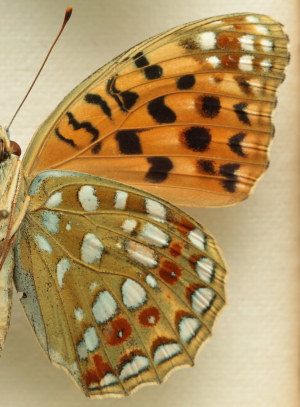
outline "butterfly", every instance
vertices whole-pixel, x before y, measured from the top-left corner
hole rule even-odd
[[[119,56],[89,77],[72,91],[37,130],[21,163],[18,150],[3,127],[0,132],[0,317],[0,350],[3,348],[10,318],[13,280],[30,323],[42,348],[52,363],[61,367],[70,374],[87,397],[128,395],[142,384],[163,382],[169,372],[178,367],[193,364],[199,349],[210,336],[216,319],[226,302],[225,287],[227,268],[214,238],[202,225],[174,205],[209,207],[232,205],[247,198],[268,166],[269,145],[274,133],[271,117],[276,103],[276,91],[282,81],[288,60],[287,37],[280,24],[267,16],[244,13],[216,17],[183,25],[146,40]]]

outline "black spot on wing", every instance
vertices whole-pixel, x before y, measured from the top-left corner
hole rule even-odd
[[[144,55],[143,52],[140,52],[133,56],[134,61],[135,59],[135,64],[137,68],[142,68],[149,65],[149,63],[147,59]]]
[[[184,131],[181,135],[181,139],[184,145],[188,147],[190,149],[194,151],[202,152],[208,149],[209,146],[211,142],[211,135],[210,130],[204,127],[198,127],[194,126]]]
[[[161,77],[163,73],[163,69],[158,65],[153,65],[146,67],[144,70],[145,75],[148,80],[152,80],[161,78]]]
[[[177,80],[177,89],[181,90],[185,90],[190,89],[195,85],[195,76],[191,74],[186,75],[182,76]]]
[[[213,96],[200,96],[196,101],[196,107],[198,111],[203,117],[208,118],[214,118],[219,114],[221,107],[220,101],[219,97]]]
[[[198,167],[202,173],[203,172],[206,173],[210,175],[215,175],[216,173],[215,169],[215,165],[214,161],[210,160],[206,160],[200,159],[202,160],[198,160]]]
[[[62,141],[71,146],[75,148],[77,148],[77,146],[75,142],[71,139],[69,139],[65,137],[59,132],[58,128],[55,128],[55,133],[58,138]]]
[[[98,129],[94,127],[91,123],[87,121],[81,122],[77,121],[74,116],[71,112],[67,112],[67,114],[66,114],[69,119],[69,124],[72,125],[73,129],[76,131],[80,129],[84,129],[84,130],[92,135],[92,137],[91,142],[92,142],[96,141],[99,137],[99,133]]]
[[[118,143],[119,147],[120,153],[128,155],[131,155],[142,154],[142,149],[139,137],[136,131],[132,130],[122,130],[117,133],[115,137]]]
[[[166,180],[168,176],[168,174],[173,168],[173,164],[169,157],[165,157],[159,156],[157,157],[148,157],[147,160],[148,162],[151,166],[147,173],[145,177],[146,181],[154,183],[160,183]]]
[[[85,101],[90,104],[98,105],[105,115],[111,119],[111,110],[107,103],[101,96],[97,94],[92,94],[90,93],[85,95]]]
[[[134,92],[129,91],[125,91],[120,93],[120,98],[121,96],[123,102],[123,106],[127,112],[129,110],[134,106],[135,103],[138,98],[138,94]]]
[[[226,178],[220,181],[222,185],[225,190],[231,193],[235,193],[238,179],[238,176],[234,173],[240,168],[240,164],[229,163],[220,166],[219,171],[220,175],[221,175]]]
[[[246,155],[244,152],[241,144],[245,137],[246,137],[246,133],[240,132],[230,137],[228,144],[230,148],[233,152],[239,156],[244,157],[246,157]]]
[[[132,108],[136,102],[139,96],[136,92],[128,91],[124,91],[122,92],[116,88],[116,76],[114,76],[107,81],[106,90],[109,95],[114,98],[120,108],[123,112],[128,112],[128,110]]]
[[[234,77],[234,78],[240,88],[242,92],[248,95],[252,94],[252,90],[251,86],[245,78],[240,76],[239,76]]]
[[[234,110],[239,120],[245,124],[246,124],[250,125],[251,124],[246,111],[244,110],[247,108],[248,104],[246,102],[242,102],[234,105],[233,104]]]
[[[94,154],[98,154],[101,150],[102,146],[102,142],[101,141],[96,143],[95,143],[91,150],[92,153]]]
[[[148,111],[149,113],[156,122],[162,124],[170,123],[174,123],[176,120],[176,115],[173,111],[172,109],[165,105],[165,98],[166,97],[162,96],[153,100],[148,103]]]

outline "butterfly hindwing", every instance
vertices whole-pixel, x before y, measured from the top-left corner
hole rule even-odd
[[[268,147],[274,132],[271,117],[276,101],[276,91],[284,76],[284,69],[288,62],[287,39],[281,25],[269,17],[255,14],[238,14],[217,17],[181,26],[145,41],[120,56],[91,76],[71,92],[39,129],[24,159],[25,172],[31,180],[39,171],[51,168],[84,172],[134,185],[163,197],[174,203],[195,206],[217,206],[230,205],[246,198],[268,165]]]
[[[29,190],[30,200],[27,214],[19,233],[15,251],[16,258],[15,283],[18,291],[24,293],[21,301],[41,345],[51,361],[64,367],[88,396],[95,396],[110,393],[118,395],[128,394],[139,385],[146,382],[161,382],[169,371],[179,365],[192,365],[199,347],[210,336],[215,319],[225,303],[224,284],[226,277],[226,271],[222,257],[212,236],[199,224],[185,213],[159,198],[126,185],[89,175],[66,171],[50,171],[41,172],[32,182]]]

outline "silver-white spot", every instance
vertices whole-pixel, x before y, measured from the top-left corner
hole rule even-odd
[[[190,317],[183,317],[180,321],[178,325],[180,338],[184,343],[189,343],[195,336],[199,330],[199,329],[201,325],[200,321],[196,318]]]
[[[197,247],[201,250],[205,250],[206,242],[206,237],[204,232],[198,228],[196,228],[194,229],[188,233],[188,239]]]
[[[40,248],[50,254],[52,253],[52,248],[50,244],[46,238],[39,234],[36,235],[36,240]]]
[[[85,186],[81,187],[78,193],[78,198],[81,205],[84,210],[90,212],[94,211],[98,208],[99,204],[98,198],[95,194],[96,191],[92,186],[88,185],[83,185]]]
[[[99,342],[98,337],[96,331],[94,327],[90,327],[86,329],[84,333],[84,338],[86,345],[87,350],[88,352],[92,352],[98,348],[99,346]]]
[[[158,262],[157,258],[153,250],[152,250],[147,247],[132,241],[128,241],[126,242],[125,243],[125,247],[130,256],[136,261],[144,266],[149,268],[153,268],[157,266]]]
[[[100,260],[102,256],[103,250],[104,252],[104,247],[102,243],[97,236],[91,233],[89,233],[85,235],[81,248],[81,258],[85,263],[90,264],[91,264],[97,260]]]
[[[58,215],[54,212],[50,211],[43,211],[42,214],[42,220],[41,222],[44,227],[51,233],[56,234],[59,232],[59,225],[60,219]]]
[[[254,56],[252,55],[243,55],[239,60],[239,69],[243,71],[252,71],[253,69],[253,62]]]
[[[271,69],[272,65],[272,63],[270,59],[265,59],[260,62],[260,66],[262,67],[265,72],[267,72]]]
[[[255,27],[256,29],[260,34],[267,35],[269,34],[269,32],[268,28],[262,25],[256,25]]]
[[[156,279],[150,274],[149,273],[146,277],[146,283],[152,288],[158,288],[158,284]]]
[[[137,225],[137,221],[133,219],[126,219],[121,226],[124,232],[126,233],[130,233],[135,229]]]
[[[92,291],[98,287],[99,287],[99,283],[96,281],[95,281],[91,283],[89,289]]]
[[[273,48],[274,44],[272,43],[274,42],[269,39],[264,38],[260,40],[261,45],[264,51],[267,52],[271,52]]]
[[[102,323],[106,322],[112,318],[115,314],[117,310],[117,303],[112,296],[108,291],[103,291],[101,292],[100,292],[96,300],[93,305],[92,310],[92,311],[97,323]]]
[[[56,272],[59,285],[62,290],[64,277],[67,271],[69,271],[71,266],[69,260],[66,258],[62,258],[57,264],[56,268]]]
[[[197,40],[198,41],[200,45],[202,50],[211,50],[216,48],[216,41],[217,43],[216,35],[215,33],[211,31],[212,32],[204,32],[199,34]]]
[[[254,44],[254,36],[249,34],[247,34],[238,38],[239,41],[241,45],[242,50],[249,52],[253,52],[255,51]]]
[[[72,221],[69,221],[66,226],[66,230],[70,231],[72,229],[71,222]]]
[[[81,321],[82,321],[84,317],[84,313],[82,309],[83,308],[78,308],[74,309],[74,315],[76,320]]]
[[[113,385],[118,384],[119,382],[116,376],[111,373],[106,373],[102,380],[100,382],[100,386],[103,388]]]
[[[205,287],[201,287],[201,288],[196,289],[193,293],[191,297],[192,299],[192,306],[196,313],[200,314],[200,315],[209,310],[210,309],[212,304],[215,297],[215,293],[209,288]]]
[[[56,207],[61,203],[63,199],[62,198],[62,193],[60,192],[55,192],[54,194],[50,196],[46,202],[46,206],[51,207]]]
[[[150,244],[160,248],[168,246],[170,241],[170,237],[164,232],[159,228],[152,224],[148,223],[145,226],[139,236],[142,240]]]
[[[115,205],[115,209],[124,210],[126,207],[128,195],[128,193],[124,191],[116,191],[115,198],[114,197]]]
[[[220,66],[221,62],[220,58],[216,56],[211,56],[207,58],[206,57],[206,61],[210,63],[214,69],[215,68],[216,68]]]
[[[127,279],[123,284],[121,289],[122,293],[123,301],[124,305],[130,310],[134,310],[137,309],[143,305],[147,300],[147,295],[145,290],[140,284],[135,281],[131,279]]]
[[[254,23],[258,23],[260,20],[255,16],[247,16],[246,19],[248,22]]]
[[[165,206],[158,202],[148,198],[146,198],[145,201],[146,207],[146,211],[149,217],[153,219],[158,222],[165,223],[166,221],[167,210],[166,210]]]
[[[203,257],[198,260],[195,267],[198,274],[201,279],[209,284],[212,280],[212,276],[213,278],[215,268],[215,264],[213,260],[209,258],[205,257]]]
[[[77,343],[77,352],[81,360],[86,359],[87,359],[87,349],[85,340],[81,340],[81,341]]]
[[[148,359],[144,356],[140,355],[135,355],[131,361],[126,363],[122,369],[119,376],[121,380],[127,380],[132,377],[138,376],[141,373],[149,369],[150,365],[150,363]]]
[[[171,359],[181,353],[182,349],[180,344],[176,343],[169,343],[167,344],[162,344],[158,346],[154,353],[154,361],[156,364],[160,364],[166,361]]]

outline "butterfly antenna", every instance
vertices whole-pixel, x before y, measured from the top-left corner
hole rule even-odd
[[[38,78],[48,59],[53,49],[64,29],[71,16],[72,12],[72,7],[68,7],[66,10],[64,18],[63,23],[59,32],[48,52],[38,72],[29,89],[26,94],[15,113],[6,129],[8,131],[11,125],[15,118],[25,101]]]

